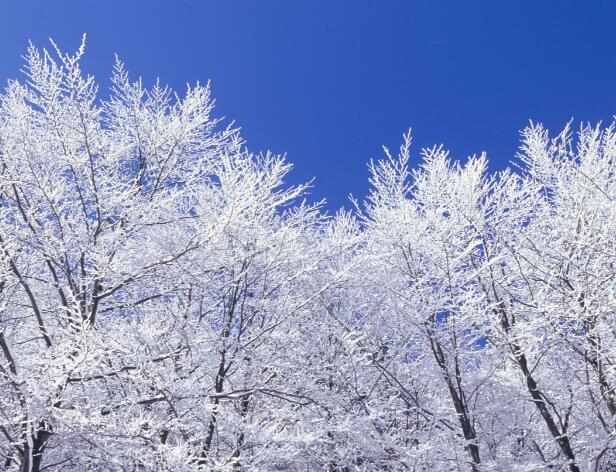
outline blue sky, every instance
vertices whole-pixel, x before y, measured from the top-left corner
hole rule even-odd
[[[403,130],[413,127],[415,157],[421,147],[444,143],[458,160],[486,150],[495,170],[503,168],[515,156],[520,130],[530,119],[542,122],[553,131],[561,128],[569,119],[610,122],[616,111],[616,2],[612,1],[359,1],[286,0],[220,1],[51,1],[3,0],[0,21],[0,82],[16,77],[29,38],[40,46],[48,46],[47,37],[53,37],[63,49],[75,50],[84,31],[89,35],[85,67],[105,84],[116,51],[132,72],[151,84],[156,77],[182,91],[186,82],[212,80],[218,115],[237,120],[251,149],[286,153],[295,166],[290,182],[298,182],[316,176],[313,198],[327,197],[331,210],[347,204],[349,192],[362,197],[367,189],[367,161],[381,156],[381,144],[397,149]]]

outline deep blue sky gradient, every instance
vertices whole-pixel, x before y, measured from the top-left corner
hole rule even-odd
[[[443,143],[457,160],[486,150],[495,170],[504,168],[515,156],[521,128],[532,118],[557,132],[569,119],[610,122],[616,110],[616,1],[378,1],[292,0],[194,1],[64,1],[2,0],[0,12],[0,83],[17,76],[28,39],[45,48],[51,35],[65,51],[77,48],[83,31],[89,35],[85,68],[105,84],[117,51],[130,70],[150,85],[157,77],[182,92],[187,82],[212,80],[218,115],[237,120],[251,149],[286,153],[295,166],[290,182],[299,182],[316,176],[313,198],[326,197],[332,210],[348,203],[348,193],[362,197],[368,188],[367,160],[382,157],[381,144],[397,148],[404,130],[413,127],[415,157],[421,147]]]

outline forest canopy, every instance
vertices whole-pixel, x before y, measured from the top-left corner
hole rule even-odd
[[[485,154],[454,162],[442,146],[424,149],[411,159],[411,134],[405,134],[400,150],[370,164],[369,195],[351,211],[329,215],[320,205],[304,201],[309,184],[288,187],[284,181],[292,166],[283,156],[250,153],[238,130],[214,118],[210,85],[189,87],[181,97],[159,83],[150,88],[131,78],[119,59],[113,68],[110,91],[100,98],[95,80],[80,69],[84,46],[68,55],[53,45],[52,51],[27,48],[23,79],[10,81],[0,100],[0,469],[8,471],[448,471],[608,471],[616,469],[616,129],[587,123],[552,136],[538,123],[524,129],[514,170],[491,172]]]

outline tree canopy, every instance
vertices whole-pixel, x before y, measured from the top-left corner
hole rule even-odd
[[[71,56],[54,46],[52,52],[30,46],[25,57],[25,80],[10,81],[0,100],[0,463],[5,471],[390,471],[607,471],[616,469],[616,128],[585,124],[552,137],[539,123],[525,128],[515,170],[491,173],[485,154],[454,162],[442,146],[421,150],[421,159],[411,166],[411,134],[405,134],[400,151],[370,165],[370,195],[352,211],[328,215],[319,204],[307,204],[303,198],[309,185],[289,186],[283,182],[292,167],[283,156],[250,153],[237,130],[214,118],[210,85],[189,87],[182,98],[160,83],[148,89],[116,60],[110,93],[99,99],[96,82],[79,68],[85,45]]]

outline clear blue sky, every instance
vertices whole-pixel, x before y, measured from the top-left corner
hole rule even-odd
[[[503,168],[515,156],[520,130],[530,119],[543,122],[551,129],[559,129],[570,119],[609,122],[616,111],[616,1],[359,1],[311,0],[129,1],[62,1],[2,0],[0,12],[0,82],[17,76],[28,38],[43,47],[51,35],[64,49],[76,49],[83,31],[88,33],[86,68],[100,79],[106,79],[117,51],[132,72],[151,84],[156,77],[182,91],[186,82],[212,80],[218,115],[235,119],[252,149],[286,153],[295,166],[291,179],[294,183],[315,176],[314,197],[327,197],[331,210],[347,203],[347,194],[363,195],[368,187],[366,164],[370,157],[381,157],[381,144],[398,148],[403,130],[413,127],[415,156],[421,147],[444,143],[458,160],[486,150],[495,169]]]

